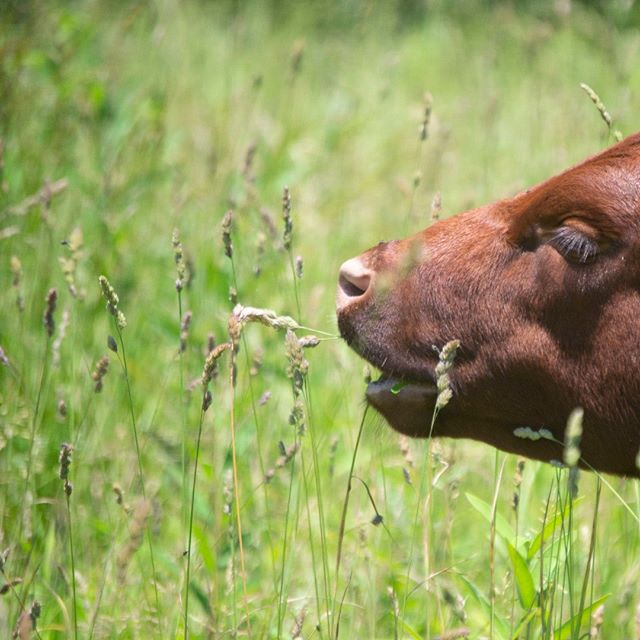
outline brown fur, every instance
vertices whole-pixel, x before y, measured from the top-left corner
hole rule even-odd
[[[606,472],[638,476],[635,460],[640,444],[640,134],[636,134],[600,154],[515,197],[457,215],[404,240],[377,245],[358,258],[366,276],[351,285],[353,267],[343,269],[338,294],[338,318],[341,334],[356,351],[391,377],[433,387],[437,350],[450,340],[459,338],[461,345],[451,375],[454,397],[437,418],[434,434],[480,440],[505,450],[541,460],[562,459],[562,445],[548,440],[530,441],[513,436],[517,426],[551,430],[556,440],[563,441],[567,417],[576,406],[585,409],[581,464]],[[401,393],[370,395],[370,401],[398,431],[414,436],[428,436],[434,394]],[[581,248],[568,255],[559,234]],[[582,254],[585,236],[597,255]]]

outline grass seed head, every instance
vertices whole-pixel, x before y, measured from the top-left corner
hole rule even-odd
[[[435,369],[438,394],[436,402],[436,412],[446,406],[453,396],[450,384],[449,372],[451,371],[460,344],[460,340],[452,340],[445,344],[439,354],[439,361]]]
[[[61,357],[60,352],[62,344],[66,334],[66,331],[70,323],[70,314],[67,308],[63,312],[57,336],[52,345],[52,363],[55,368],[59,368]]]
[[[304,355],[303,347],[300,341],[290,329],[287,329],[285,340],[285,350],[289,363],[287,369],[287,376],[293,380],[294,393],[297,397],[302,390],[307,373],[309,364]]]
[[[284,223],[283,240],[283,245],[286,250],[290,249],[292,241],[292,234],[293,226],[291,214],[292,206],[290,193],[288,187],[285,186],[283,191],[282,202],[282,215]]]
[[[424,98],[425,105],[424,108],[423,119],[421,123],[419,131],[420,133],[420,140],[424,141],[428,138],[429,132],[429,126],[431,119],[433,98],[430,92],[426,92]]]
[[[69,470],[72,459],[72,455],[73,449],[72,445],[67,443],[63,443],[60,448],[59,461],[60,466],[59,475],[60,479],[66,480],[68,478]]]
[[[192,311],[187,311],[183,316],[181,323],[180,332],[180,352],[183,353],[186,351],[189,330],[192,318]]]
[[[172,243],[174,254],[174,260],[176,265],[177,275],[175,286],[177,291],[181,292],[185,285],[186,273],[187,269],[185,264],[183,248],[180,238],[178,229],[177,228],[173,230],[172,237]]]
[[[16,304],[19,312],[24,311],[25,304],[21,286],[23,277],[22,264],[18,257],[14,255],[10,260],[10,268],[12,276],[12,286],[15,292],[16,300]]]
[[[231,259],[233,256],[233,247],[231,237],[231,232],[233,220],[233,209],[229,209],[224,215],[221,226],[222,230],[222,240],[224,248],[224,252],[227,257]]]
[[[114,289],[105,276],[101,275],[99,278],[99,282],[104,299],[105,297],[107,311],[115,318],[117,326],[121,330],[125,328],[127,324],[125,315],[118,309],[119,302],[119,298]]]
[[[147,500],[142,500],[136,507],[133,513],[132,521],[129,527],[129,539],[120,550],[116,558],[117,573],[118,581],[122,584],[125,580],[128,567],[134,555],[142,544],[143,540],[144,532],[148,519],[151,514],[151,503]]]
[[[302,256],[298,255],[295,259],[295,271],[297,278],[301,279],[303,275],[304,269],[304,265]]]
[[[41,606],[38,601],[34,601],[29,609],[23,611],[19,618],[13,633],[13,640],[30,640],[32,632],[36,631],[36,625],[41,612]]]
[[[440,217],[442,209],[442,200],[440,190],[434,194],[431,205],[431,217],[432,221],[437,221]]]
[[[48,337],[51,338],[55,329],[54,313],[56,308],[58,294],[56,288],[50,288],[44,301],[46,305],[43,319],[43,323],[45,327]]]
[[[94,390],[95,393],[100,393],[103,387],[103,379],[108,372],[109,364],[109,358],[105,355],[100,358],[96,364],[94,370],[91,375],[92,379],[95,383]]]
[[[232,344],[229,342],[225,342],[215,347],[207,356],[202,373],[201,380],[203,387],[206,387],[213,378],[215,374],[217,365],[217,361],[222,354],[227,350],[232,349]]]
[[[241,329],[246,324],[252,322],[257,322],[275,329],[285,329],[293,331],[300,329],[300,325],[292,318],[288,316],[278,316],[275,311],[268,309],[245,306],[239,304],[234,307],[232,315],[241,326]]]
[[[71,495],[73,488],[68,479],[69,475],[69,469],[71,464],[72,458],[73,446],[67,443],[63,443],[60,448],[59,461],[60,466],[59,475],[60,479],[64,480],[64,491],[67,497]]]
[[[576,408],[571,413],[568,419],[565,435],[565,445],[563,459],[565,464],[570,467],[574,467],[578,462],[581,454],[579,446],[582,435],[582,428],[584,413],[582,408]]]

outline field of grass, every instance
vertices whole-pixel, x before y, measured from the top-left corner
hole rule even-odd
[[[566,471],[509,456],[474,442],[403,440],[363,405],[365,365],[337,336],[333,297],[339,264],[382,239],[396,238],[430,224],[433,198],[441,195],[443,217],[525,188],[614,140],[579,83],[587,83],[599,93],[625,136],[638,128],[640,31],[615,27],[613,18],[561,2],[521,15],[510,5],[428,3],[428,10],[405,14],[392,3],[178,2],[104,2],[14,3],[0,15],[0,637],[49,638],[640,638],[640,497],[638,482],[582,473],[574,498]],[[294,335],[318,337],[318,345],[305,347],[287,329],[239,319],[236,303],[291,317],[274,323],[302,326]],[[120,300],[108,309],[98,277],[105,276]],[[290,206],[292,230],[282,218]]]

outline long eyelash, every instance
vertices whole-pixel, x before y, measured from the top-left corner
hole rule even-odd
[[[585,263],[596,257],[598,250],[598,245],[596,241],[574,230],[567,227],[560,227],[549,241],[563,256],[574,259],[581,263]]]

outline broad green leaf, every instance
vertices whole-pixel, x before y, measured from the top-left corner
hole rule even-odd
[[[423,636],[413,629],[407,622],[403,620],[401,623],[405,631],[415,640],[422,640]]]
[[[519,640],[525,628],[534,618],[539,617],[541,612],[539,608],[534,608],[529,611],[520,622],[517,627],[512,636],[511,635],[511,640]]]
[[[516,538],[514,530],[503,516],[496,512],[495,515],[495,528],[497,533],[502,539],[511,544],[513,544]],[[490,504],[467,492],[465,495],[472,506],[491,524],[492,509]]]
[[[572,507],[568,502],[563,511],[557,513],[555,517],[546,524],[530,543],[527,553],[527,560],[529,561],[537,554],[540,549],[541,545],[554,535],[555,531],[561,524],[565,520],[569,518],[569,512]],[[582,497],[573,500],[573,508],[582,500]]]
[[[589,623],[592,614],[601,604],[607,600],[610,594],[606,594],[592,603],[580,612],[576,614],[559,628],[555,630],[553,636],[555,640],[567,640],[572,638],[572,631]],[[579,635],[575,637],[583,637]]]
[[[514,577],[519,598],[522,608],[526,611],[532,608],[536,601],[537,594],[532,576],[526,561],[513,545],[507,542],[508,551],[513,567]]]

